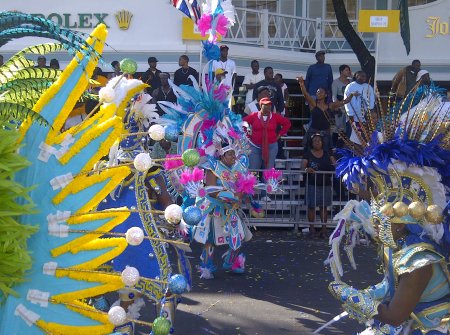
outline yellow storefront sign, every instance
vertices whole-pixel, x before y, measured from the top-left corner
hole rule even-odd
[[[192,20],[186,17],[182,17],[182,39],[185,40],[206,40],[209,36],[208,34],[203,37],[197,27]],[[218,40],[220,41],[221,37],[219,36]]]
[[[360,10],[359,13],[358,28],[358,32],[398,32],[400,28],[400,10]]]

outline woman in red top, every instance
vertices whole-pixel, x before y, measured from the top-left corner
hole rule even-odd
[[[276,158],[278,151],[278,146],[277,142],[280,137],[286,135],[291,126],[291,122],[286,118],[279,114],[271,111],[272,103],[269,98],[263,98],[259,101],[260,107],[261,105],[260,111],[253,113],[243,118],[243,121],[246,121],[250,127],[249,136],[251,144],[251,152],[249,158],[249,169],[269,169],[274,167]],[[278,126],[282,128],[277,131]]]

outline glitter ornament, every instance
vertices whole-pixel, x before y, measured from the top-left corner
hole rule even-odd
[[[186,208],[183,213],[183,218],[186,224],[193,226],[197,225],[200,221],[202,217],[202,213],[200,209],[196,206],[194,205]]]
[[[111,323],[115,326],[118,326],[123,324],[126,320],[126,313],[124,309],[122,307],[118,306],[115,306],[111,308],[108,313],[108,318]]]
[[[189,149],[185,151],[184,151],[182,155],[182,160],[184,164],[188,167],[192,167],[197,166],[200,160],[200,156],[199,152],[195,149]]]
[[[136,285],[140,278],[140,276],[139,272],[136,268],[128,266],[126,266],[126,268],[122,271],[121,278],[123,283],[127,286],[132,286]]]
[[[171,322],[167,319],[163,317],[157,317],[153,322],[152,329],[153,335],[168,335],[170,331],[171,326]]]
[[[165,133],[164,129],[161,125],[157,124],[155,124],[151,126],[148,131],[150,138],[154,140],[155,141],[159,141],[163,139],[165,135]]]
[[[185,292],[187,287],[187,282],[184,276],[179,274],[178,274],[171,276],[168,281],[168,285],[169,291],[175,294],[181,294]]]
[[[133,162],[133,164],[136,170],[140,172],[145,172],[149,170],[153,165],[153,162],[149,154],[147,153],[139,153],[135,158]]]
[[[126,235],[126,239],[129,245],[136,246],[141,244],[144,238],[144,233],[142,229],[138,227],[133,227],[129,229],[128,229],[125,235]]]
[[[130,74],[134,74],[135,73],[137,69],[137,62],[129,58],[124,58],[120,63],[120,70],[124,73]]]
[[[166,125],[164,129],[165,133],[164,138],[168,141],[172,142],[176,142],[178,139],[179,131],[177,126],[175,125]]]
[[[170,223],[175,224],[179,224],[183,216],[183,211],[181,207],[179,205],[175,204],[171,204],[165,209],[164,214],[166,220]]]

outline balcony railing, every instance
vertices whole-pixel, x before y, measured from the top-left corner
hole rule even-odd
[[[349,45],[338,28],[336,20],[330,20],[314,19],[274,13],[271,13],[267,10],[255,10],[243,8],[236,8],[236,23],[230,30],[225,41],[231,43],[259,46],[266,48],[287,50],[299,52],[315,52],[319,50],[326,50],[329,52],[337,52],[341,53],[352,52]],[[370,51],[375,51],[375,38],[373,34],[369,33],[358,33]],[[358,21],[351,21],[355,29]]]

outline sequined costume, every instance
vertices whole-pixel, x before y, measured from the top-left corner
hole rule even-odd
[[[369,123],[364,131],[367,139],[362,148],[342,151],[343,157],[338,163],[337,171],[349,188],[357,191],[369,185],[371,203],[352,201],[335,217],[339,223],[330,238],[331,250],[326,263],[330,265],[335,280],[329,287],[332,294],[340,301],[348,314],[370,327],[363,334],[448,334],[450,302],[450,278],[447,266],[450,246],[448,193],[450,171],[449,110],[441,110],[439,97],[431,95],[407,112],[405,117],[396,117],[392,123],[392,116],[381,113],[382,137],[377,131],[370,137],[375,128]],[[361,291],[344,283],[341,278],[343,274],[339,248],[342,241],[346,252],[354,268],[353,249],[361,234],[366,234],[381,243],[380,251],[384,272],[384,281]],[[423,269],[428,266],[431,270],[430,278],[408,318],[396,326],[378,321],[380,311],[396,296],[398,286],[403,276]]]

